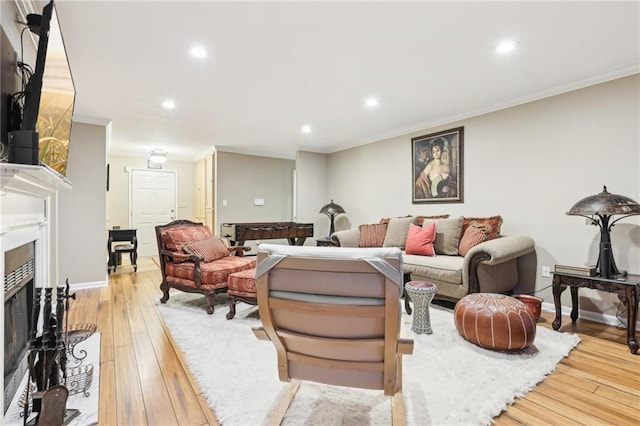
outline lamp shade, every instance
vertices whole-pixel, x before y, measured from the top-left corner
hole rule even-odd
[[[334,216],[341,213],[345,213],[345,211],[340,205],[336,204],[331,200],[332,201],[328,204],[327,204],[321,208],[320,212],[329,216]]]
[[[575,203],[567,213],[567,215],[578,215],[582,216],[595,215],[635,215],[640,214],[640,204],[628,197],[616,194],[610,194],[607,190],[605,185],[602,192],[598,194],[586,197]]]

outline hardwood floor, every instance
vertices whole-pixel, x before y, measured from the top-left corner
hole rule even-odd
[[[157,269],[135,273],[123,273],[109,276],[109,287],[77,291],[77,300],[72,302],[69,319],[70,324],[81,322],[95,323],[102,334],[99,425],[218,425],[215,413],[209,408],[195,381],[187,369],[156,309],[155,302],[162,296],[159,289],[160,273]],[[640,355],[631,355],[626,344],[626,331],[601,324],[579,319],[574,326],[568,318],[563,318],[562,331],[579,333],[583,341],[558,365],[557,370],[523,398],[518,400],[494,420],[496,425],[640,425]],[[551,328],[553,314],[544,312],[538,326]],[[212,360],[212,365],[219,365],[223,362]]]

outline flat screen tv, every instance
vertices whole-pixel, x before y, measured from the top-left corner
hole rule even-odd
[[[39,135],[39,158],[40,162],[52,168],[64,176],[66,175],[73,112],[75,101],[75,89],[61,31],[53,0],[43,8],[40,26],[36,63],[33,73],[26,86],[21,130],[36,130]]]

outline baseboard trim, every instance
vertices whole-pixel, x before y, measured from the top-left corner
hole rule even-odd
[[[595,312],[579,309],[579,314],[578,319],[582,318],[588,320],[616,327],[623,326],[615,315],[604,314],[599,312]],[[555,307],[554,303],[546,302],[542,302],[542,311],[555,313]],[[571,307],[562,305],[561,309],[562,315],[570,316],[571,311]],[[636,322],[636,330],[640,329],[640,320]]]
[[[69,286],[71,291],[72,290],[79,290],[96,288],[105,287],[108,285],[106,280],[104,281],[98,281],[92,282],[78,283],[70,284]]]

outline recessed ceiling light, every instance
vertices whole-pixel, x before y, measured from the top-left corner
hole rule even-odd
[[[203,46],[199,45],[195,45],[190,48],[189,52],[193,57],[198,58],[204,58],[207,56],[207,52],[205,48]]]
[[[500,43],[499,43],[497,47],[496,48],[496,52],[502,54],[512,52],[517,46],[517,41],[513,40],[506,40]]]
[[[174,109],[176,106],[175,102],[172,100],[170,99],[166,99],[168,100],[163,101],[162,106],[166,109]]]
[[[365,104],[366,107],[370,108],[374,108],[378,106],[379,106],[380,103],[378,99],[374,97],[369,97],[371,98],[366,99]]]
[[[310,134],[312,130],[311,126],[307,125],[303,125],[301,129],[302,133],[306,134]]]

